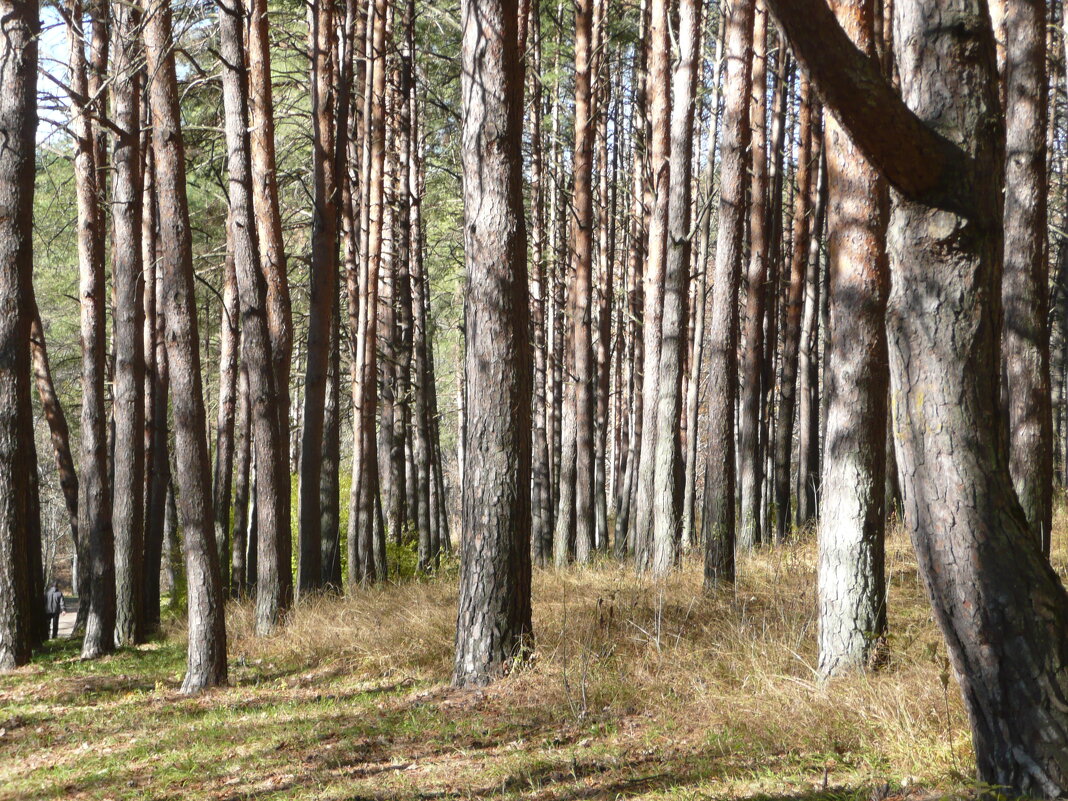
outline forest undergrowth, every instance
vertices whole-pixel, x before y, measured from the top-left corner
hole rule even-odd
[[[464,799],[475,798],[614,799],[618,798],[871,799],[974,796],[973,759],[965,715],[919,580],[908,539],[897,526],[888,541],[889,634],[887,663],[877,672],[820,685],[815,674],[815,549],[813,537],[740,557],[738,585],[708,596],[702,592],[700,560],[688,557],[682,570],[660,585],[636,579],[631,569],[606,561],[587,569],[534,572],[535,661],[485,690],[459,691],[449,687],[455,619],[455,573],[447,565],[436,578],[372,588],[344,599],[328,596],[299,604],[272,638],[253,638],[251,606],[235,602],[228,612],[231,687],[188,699],[178,693],[184,664],[183,631],[172,621],[163,639],[93,662],[79,662],[77,643],[56,640],[32,664],[0,679],[0,799]],[[1054,562],[1063,576],[1068,565],[1068,514],[1057,513]]]

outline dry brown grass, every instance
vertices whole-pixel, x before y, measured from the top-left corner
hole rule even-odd
[[[904,535],[895,529],[888,544],[890,655],[885,668],[822,685],[815,678],[815,547],[811,539],[787,547],[763,549],[740,559],[738,585],[710,596],[702,592],[700,563],[694,558],[662,585],[638,580],[630,569],[607,561],[585,569],[535,572],[534,583],[535,660],[483,691],[450,689],[456,586],[455,567],[430,580],[391,585],[299,603],[273,637],[254,638],[249,604],[229,608],[231,686],[191,700],[178,694],[182,665],[182,632],[175,628],[168,640],[93,663],[78,662],[76,644],[59,645],[20,674],[0,678],[0,728],[0,800],[77,798],[466,799],[612,800],[625,797],[762,801],[866,801],[906,795],[971,794],[972,757],[965,716]],[[1054,564],[1064,573],[1068,557],[1063,541],[1068,515],[1058,510]]]
[[[859,674],[821,686],[815,675],[815,548],[811,540],[742,557],[738,585],[710,596],[702,592],[700,562],[688,558],[683,570],[662,584],[638,580],[631,569],[607,560],[587,569],[534,571],[535,660],[488,691],[489,701],[534,720],[557,721],[562,728],[608,727],[619,737],[667,741],[707,758],[743,762],[755,778],[781,769],[809,773],[828,765],[860,776],[941,784],[970,771],[970,745],[957,689],[948,676],[942,644],[928,611],[907,538],[896,529],[888,546],[891,636],[889,664],[877,674]],[[268,639],[252,637],[250,609],[241,606],[231,609],[232,652],[248,659],[313,666],[362,677],[442,684],[450,675],[455,614],[455,582],[450,578],[363,590],[346,599],[324,598],[298,605],[284,628]]]

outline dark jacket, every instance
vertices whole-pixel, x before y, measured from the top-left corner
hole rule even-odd
[[[50,588],[46,594],[46,613],[49,615],[54,615],[65,611],[65,605],[63,595],[58,589]]]

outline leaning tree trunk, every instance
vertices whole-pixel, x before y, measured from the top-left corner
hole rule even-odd
[[[1038,548],[1019,546],[1031,529],[1013,488],[999,398],[1002,174],[1001,120],[993,36],[984,0],[947,4],[932,0],[897,0],[895,53],[899,67],[902,98],[879,74],[877,65],[853,49],[822,0],[769,0],[825,100],[865,154],[881,169],[895,189],[888,238],[892,269],[887,316],[896,446],[906,523],[918,555],[919,567],[960,685],[971,724],[980,782],[1013,793],[1055,798],[1068,794],[1068,675],[1064,667],[1068,644],[1068,593]]]
[[[144,38],[148,72],[152,76],[150,88],[159,212],[159,241],[164,290],[162,294],[175,435],[175,452],[187,580],[188,626],[188,662],[182,692],[192,693],[227,682],[224,596],[214,539],[210,476],[195,299],[191,233],[186,192],[184,148],[181,129],[170,7],[165,0],[146,0]]]
[[[825,677],[876,664],[883,652],[886,626],[886,592],[884,569],[886,431],[888,374],[885,314],[890,281],[885,244],[889,197],[885,180],[856,149],[834,116],[827,116],[825,146],[828,180],[830,350],[827,354],[828,421],[822,482],[822,506],[819,524],[818,611],[819,673]],[[835,0],[834,9],[854,44],[870,55],[875,55],[874,0],[865,0],[861,5]]]
[[[112,20],[113,81],[111,85],[112,119],[121,133],[114,133],[112,159],[113,276],[115,301],[114,338],[115,361],[113,418],[115,427],[112,512],[115,541],[116,618],[115,635],[116,645],[130,645],[144,640],[142,588],[144,525],[144,378],[142,224],[142,186],[140,144],[141,118],[139,12],[133,4],[115,4]]]
[[[465,205],[465,250],[468,273],[466,297],[467,453],[472,466],[463,495],[463,531],[454,681],[457,685],[484,684],[505,671],[531,648],[530,485],[531,454],[530,359],[526,237],[524,220],[522,160],[523,78],[517,45],[517,0],[466,0],[462,3],[464,128],[462,149]]]
[[[749,120],[754,10],[754,0],[740,0],[732,5],[723,22],[726,27],[726,52],[725,103],[720,141],[721,155],[719,217],[710,327],[708,398],[709,439],[702,528],[705,545],[705,587],[734,580],[735,502],[735,465],[734,426],[737,389],[738,289],[742,259],[750,136]]]
[[[37,2],[1,1],[0,8],[4,34],[0,39],[0,138],[5,144],[0,150],[0,377],[0,496],[5,500],[0,506],[0,671],[6,671],[29,661],[32,646],[39,638],[34,629],[34,612],[41,600],[32,596],[35,583],[31,575],[30,530],[40,524],[32,519],[39,509],[31,496],[34,486],[28,470],[32,443],[32,412],[29,386],[32,279],[32,225],[35,163],[36,95],[39,23]]]
[[[68,514],[72,537],[76,550],[79,546],[78,527],[78,479],[70,443],[69,427],[64,410],[57,393],[51,370],[43,326],[35,298],[30,298],[31,329],[30,340],[32,371],[41,405],[50,433],[57,473]]]

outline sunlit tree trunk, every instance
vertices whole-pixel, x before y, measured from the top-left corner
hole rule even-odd
[[[80,281],[82,368],[82,391],[79,523],[85,545],[82,557],[89,563],[89,610],[82,650],[82,658],[95,658],[114,649],[115,601],[114,542],[111,518],[104,392],[105,345],[103,220],[98,183],[94,127],[88,102],[89,85],[86,62],[83,11],[80,1],[72,0],[68,8],[68,37],[70,48],[70,74],[72,109],[72,131],[75,138],[75,181],[78,209],[77,241]]]
[[[154,131],[154,149],[159,210],[159,244],[164,290],[162,294],[175,433],[175,450],[187,583],[188,625],[188,662],[182,692],[197,692],[211,686],[225,684],[227,677],[224,599],[214,538],[210,467],[208,455],[195,298],[191,238],[186,191],[184,149],[180,119],[170,8],[164,0],[145,0],[143,33],[150,81],[150,101]]]
[[[114,335],[115,364],[113,417],[115,426],[112,511],[115,540],[116,619],[115,637],[117,645],[130,645],[145,639],[142,615],[144,516],[144,392],[142,222],[142,186],[140,144],[141,120],[139,13],[134,5],[115,4],[112,21],[113,81],[111,85],[112,119],[119,131],[113,133],[111,205],[113,226],[112,255],[115,306]]]
[[[726,65],[723,118],[720,140],[720,194],[715,268],[713,282],[709,347],[708,412],[709,426],[708,459],[703,504],[702,535],[705,545],[705,587],[711,587],[734,580],[735,508],[735,465],[734,426],[737,389],[738,290],[742,261],[750,138],[749,118],[752,63],[754,0],[737,0],[725,17]]]
[[[517,44],[517,0],[464,0],[462,7],[463,37],[463,159],[465,212],[465,252],[468,274],[466,297],[468,452],[479,468],[472,471],[464,489],[460,584],[454,683],[461,686],[486,683],[506,670],[532,647],[530,583],[530,359],[526,237],[524,218],[522,161],[523,79]]]

